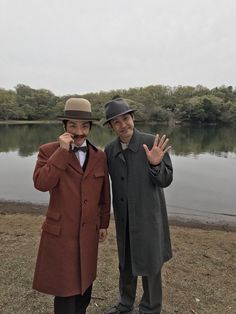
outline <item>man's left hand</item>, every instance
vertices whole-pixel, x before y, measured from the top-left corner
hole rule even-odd
[[[145,143],[144,145],[143,143],[143,147],[146,153],[149,163],[154,166],[160,164],[166,152],[167,152],[170,150],[171,146],[167,146],[169,139],[164,135],[161,137],[157,134],[154,141],[153,146],[150,151]]]

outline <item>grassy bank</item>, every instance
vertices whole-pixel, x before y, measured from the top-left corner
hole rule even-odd
[[[234,313],[236,306],[236,290],[235,286],[236,260],[236,233],[232,231],[221,230],[171,225],[171,234],[174,258],[163,267],[163,314],[170,314],[174,313],[183,314],[187,313],[208,314],[217,314]],[[0,269],[0,314],[47,314],[52,313],[52,297],[40,294],[31,289],[32,279],[40,232],[41,224],[44,218],[42,214],[23,213],[23,209],[20,214],[12,209],[12,214],[1,210],[0,219],[0,244],[1,248],[0,255],[1,264]],[[100,244],[98,270],[98,277],[94,285],[93,298],[87,314],[101,314],[117,301],[118,289],[118,273],[114,221],[111,220],[108,239],[105,243]],[[140,300],[142,289],[139,281],[137,296],[137,301]],[[39,212],[39,207],[35,206],[35,213]],[[136,309],[133,313],[138,313]]]

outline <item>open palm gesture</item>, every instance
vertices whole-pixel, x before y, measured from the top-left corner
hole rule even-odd
[[[143,146],[146,153],[147,157],[148,160],[151,165],[158,165],[162,160],[166,152],[167,152],[170,150],[171,146],[167,146],[169,140],[164,134],[161,138],[158,133],[155,137],[153,145],[153,146],[150,151],[145,143]]]

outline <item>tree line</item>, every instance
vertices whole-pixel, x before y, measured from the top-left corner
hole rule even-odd
[[[104,119],[104,104],[117,94],[126,99],[132,108],[137,109],[136,115],[136,120],[143,121],[149,121],[185,124],[183,123],[231,124],[236,122],[236,89],[231,86],[222,86],[211,89],[200,85],[194,87],[190,86],[181,86],[173,87],[161,85],[153,85],[144,87],[114,90],[106,92],[102,91],[97,93],[67,95],[60,97],[53,94],[50,90],[44,89],[34,89],[23,84],[19,84],[12,90],[7,90],[0,87],[0,120],[53,120],[57,116],[62,114],[65,102],[70,97],[83,97],[87,99],[92,103],[93,109],[93,114],[100,119]]]
[[[206,126],[202,127],[198,126],[183,127],[168,125],[158,125],[158,130],[159,134],[166,134],[171,139],[171,143],[175,155],[184,156],[191,154],[197,155],[210,152],[211,155],[221,156],[226,158],[229,154],[236,151],[236,141],[231,141],[235,137],[236,129],[236,124],[230,127],[226,126],[219,127],[217,126]],[[0,145],[0,152],[17,151],[20,156],[25,157],[33,154],[37,152],[40,145],[56,140],[63,131],[62,123],[54,124],[47,123],[42,126],[41,124],[23,124],[25,125],[14,124],[10,126],[7,124],[0,124],[0,132],[1,136]],[[107,127],[102,127],[94,125],[91,131],[90,138],[91,142],[94,143],[103,149],[107,143],[112,141],[115,136]],[[143,124],[139,126],[139,130],[150,133],[156,134],[157,130],[157,125],[151,125]]]

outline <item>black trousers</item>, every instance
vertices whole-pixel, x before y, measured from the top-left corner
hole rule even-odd
[[[76,295],[67,297],[63,297],[55,296],[54,301],[54,314],[85,314],[91,299],[92,289],[92,284],[84,293],[83,295]]]

